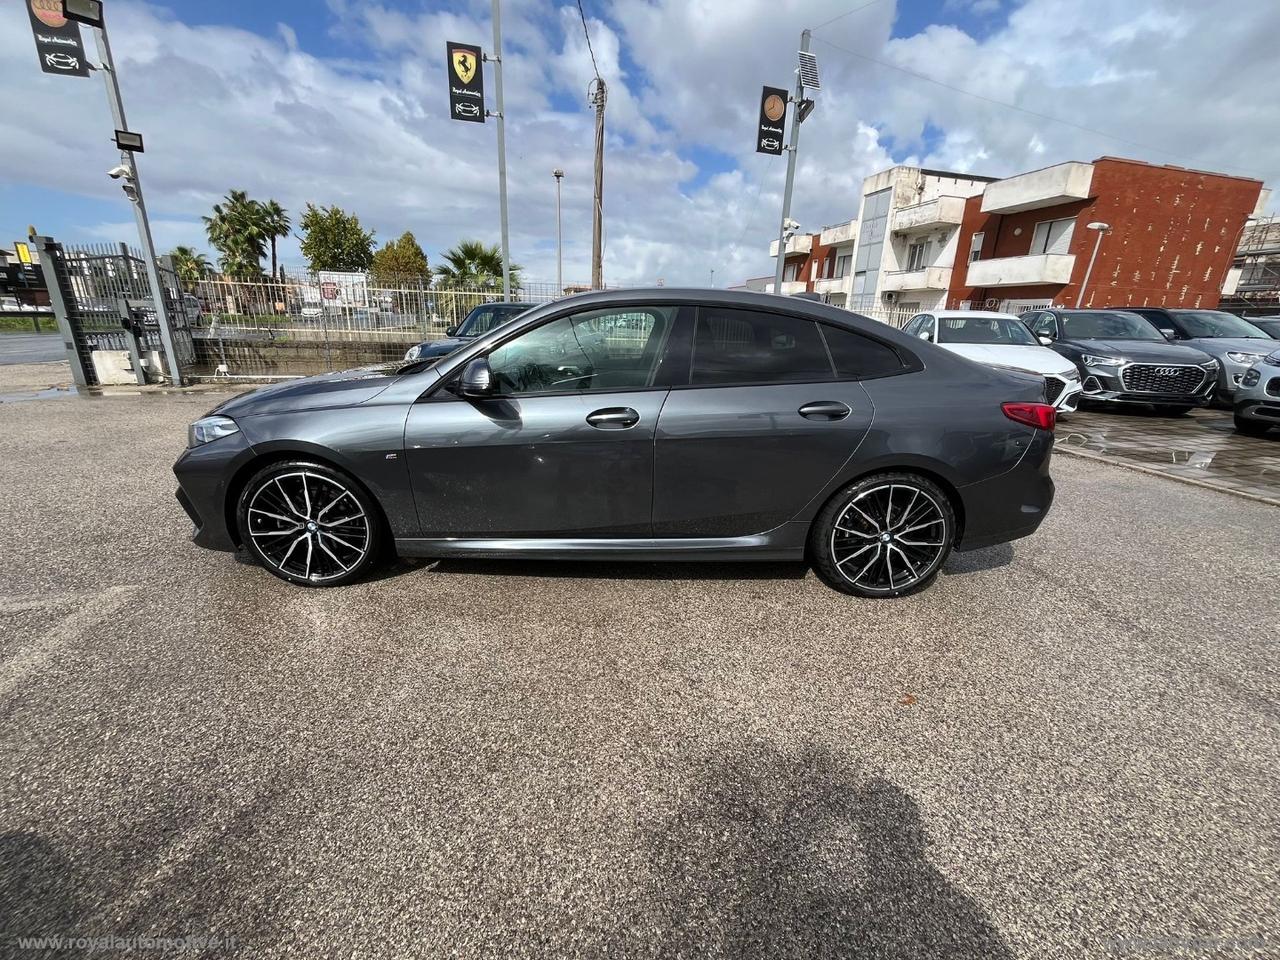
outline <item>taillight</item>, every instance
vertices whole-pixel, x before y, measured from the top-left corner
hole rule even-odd
[[[1031,402],[1007,402],[1002,404],[1002,409],[1005,415],[1015,421],[1039,429],[1052,431],[1056,423],[1056,410],[1051,404]]]

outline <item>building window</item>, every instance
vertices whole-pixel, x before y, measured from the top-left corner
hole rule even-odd
[[[848,274],[852,261],[852,254],[847,254],[838,257],[836,261],[835,274],[835,278],[843,278]]]
[[[783,275],[784,282],[792,282],[796,280],[801,261],[793,261],[785,264]]]
[[[1075,222],[1074,218],[1040,222],[1035,225],[1030,253],[1034,255],[1047,254],[1068,254]]]
[[[979,231],[973,234],[971,238],[968,261],[969,263],[979,260],[981,256],[981,250],[984,239],[984,232]]]
[[[906,270],[910,272],[918,271],[924,269],[928,243],[927,241],[910,244],[907,251],[907,263]]]
[[[865,196],[863,200],[861,222],[854,266],[855,286],[861,277],[861,283],[854,292],[861,298],[853,305],[855,309],[868,309],[877,307],[878,278],[892,197],[892,187]]]

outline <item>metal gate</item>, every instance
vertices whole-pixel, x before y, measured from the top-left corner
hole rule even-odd
[[[124,244],[64,245],[42,236],[34,239],[46,271],[53,307],[66,345],[75,383],[85,385],[126,382],[160,382],[171,369],[165,353],[155,304],[141,253]],[[190,312],[193,298],[185,295],[168,258],[160,258],[157,266],[179,371],[189,369],[195,361]]]

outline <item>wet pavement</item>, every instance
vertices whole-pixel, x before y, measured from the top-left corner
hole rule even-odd
[[[1058,450],[1100,456],[1165,475],[1280,503],[1280,429],[1260,438],[1235,433],[1230,410],[1197,409],[1184,416],[1172,417],[1137,408],[1112,411],[1082,410],[1059,420],[1056,435]]]

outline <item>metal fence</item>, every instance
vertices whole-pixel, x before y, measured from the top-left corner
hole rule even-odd
[[[195,378],[270,379],[311,374],[401,359],[412,344],[444,337],[479,304],[503,300],[501,286],[454,289],[421,284],[413,286],[381,286],[368,274],[320,272],[258,283],[206,278],[186,287],[199,312],[192,327],[196,356],[191,375]],[[535,305],[556,298],[555,284],[521,284],[510,299]]]

